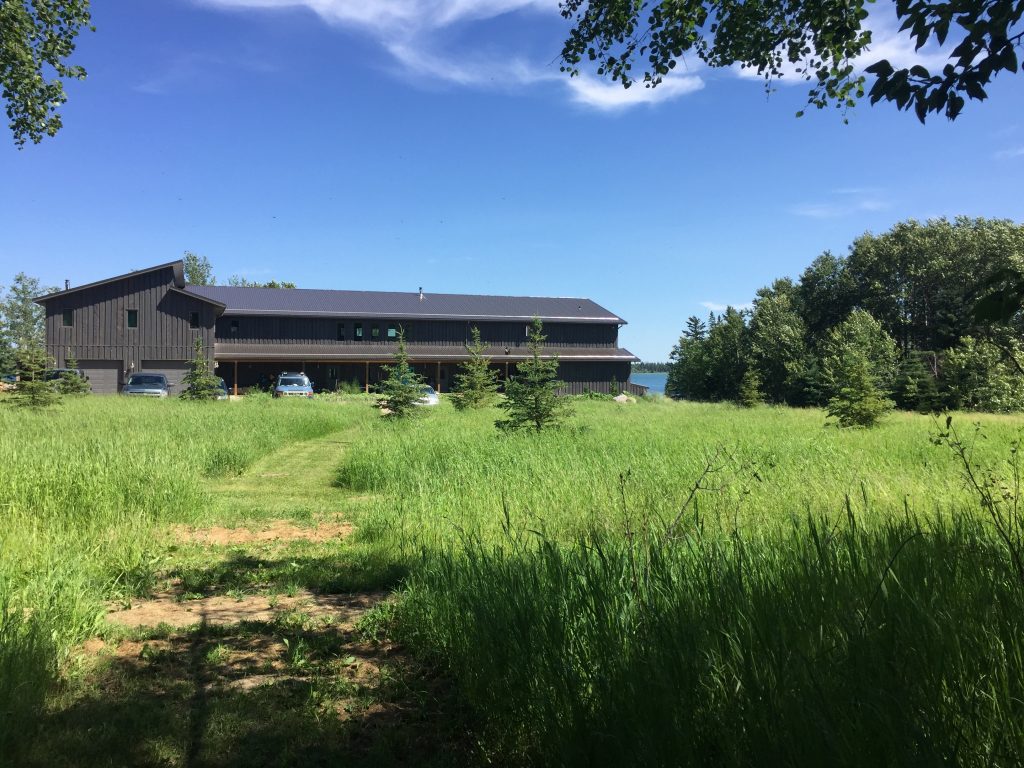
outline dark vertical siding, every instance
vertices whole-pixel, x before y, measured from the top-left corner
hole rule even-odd
[[[78,360],[119,360],[124,368],[140,368],[142,360],[185,360],[191,358],[194,338],[200,335],[208,355],[212,352],[215,332],[216,306],[173,291],[173,269],[169,268],[135,275],[110,283],[56,297],[46,302],[46,335],[48,352],[62,367],[69,348]],[[138,328],[127,328],[127,312],[130,308],[138,311]],[[200,312],[200,329],[189,328],[189,312]],[[62,327],[63,313],[67,308],[73,312],[73,327]]]
[[[381,328],[377,342],[387,343],[387,329],[390,324],[405,328],[407,341],[411,344],[462,346],[470,339],[472,325],[478,325],[482,340],[487,344],[517,347],[526,346],[528,322],[495,322],[475,324],[463,321],[313,318],[262,316],[228,316],[217,319],[216,334],[219,341],[253,344],[279,344],[283,343],[308,344],[370,343],[374,341],[371,331],[374,324]],[[575,323],[550,323],[543,328],[549,345],[616,348],[618,331],[617,324]],[[358,341],[354,335],[355,323],[362,323],[364,337]],[[340,343],[336,337],[339,323],[345,327],[345,341]],[[238,322],[238,333],[232,334],[230,330],[232,321]]]

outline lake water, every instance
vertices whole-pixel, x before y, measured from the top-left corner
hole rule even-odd
[[[664,394],[667,377],[667,373],[633,373],[630,377],[630,382],[649,388],[649,394]]]

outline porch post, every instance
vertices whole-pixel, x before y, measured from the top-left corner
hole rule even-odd
[[[369,361],[366,361],[365,366],[365,378],[364,391],[367,395],[369,392]]]
[[[441,364],[439,360],[436,367],[437,375],[436,373],[437,388],[437,392],[441,393],[442,390],[441,385]]]
[[[236,397],[238,394],[238,362],[237,359],[234,363],[233,391],[233,393]]]

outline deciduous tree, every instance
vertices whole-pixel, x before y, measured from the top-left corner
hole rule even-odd
[[[763,291],[756,300],[749,327],[751,364],[757,372],[761,390],[771,403],[794,403],[800,400],[800,389],[807,366],[808,352],[805,339],[806,326],[794,307],[791,292]]]
[[[866,77],[856,68],[855,59],[869,53],[872,41],[866,0],[773,0],[757,3],[728,0],[561,0],[561,13],[574,24],[561,52],[562,69],[575,77],[585,59],[596,63],[596,73],[631,88],[638,80],[646,87],[656,87],[689,55],[712,67],[737,67],[755,70],[769,85],[776,79],[793,73],[811,83],[809,106],[849,108],[865,95]],[[987,98],[985,87],[999,72],[1016,73],[1020,68],[1017,53],[1024,35],[1021,19],[1024,7],[1018,0],[896,0],[895,12],[902,25],[899,34],[919,48],[931,40],[952,45],[948,62],[936,73],[919,64],[908,67],[895,66],[885,58],[877,60],[865,69],[874,79],[869,96],[871,103],[890,101],[901,110],[912,110],[923,123],[931,113],[941,113],[954,120],[964,107],[965,97],[978,100]]]
[[[4,300],[0,306],[0,314],[3,318],[3,323],[10,342],[16,348],[31,342],[43,343],[45,334],[45,309],[33,300],[40,295],[51,292],[56,289],[41,287],[39,280],[21,272],[16,275]]]
[[[183,256],[184,268],[184,277],[187,284],[200,286],[215,285],[216,279],[213,274],[213,268],[208,258],[191,251],[186,251]]]
[[[15,144],[20,148],[28,141],[39,143],[45,135],[54,136],[63,125],[59,109],[67,100],[64,85],[64,79],[85,79],[86,73],[82,66],[68,64],[68,60],[74,51],[77,36],[83,28],[90,28],[90,0],[1,0],[0,5],[0,86]]]

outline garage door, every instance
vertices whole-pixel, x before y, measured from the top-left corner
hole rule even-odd
[[[88,379],[93,393],[98,394],[114,394],[118,392],[122,367],[121,361],[99,360],[82,360],[78,362],[78,367],[83,370]]]
[[[169,384],[171,385],[170,394],[180,394],[182,387],[181,383],[188,368],[188,361],[180,360],[143,360],[139,371],[151,372],[164,374]]]

